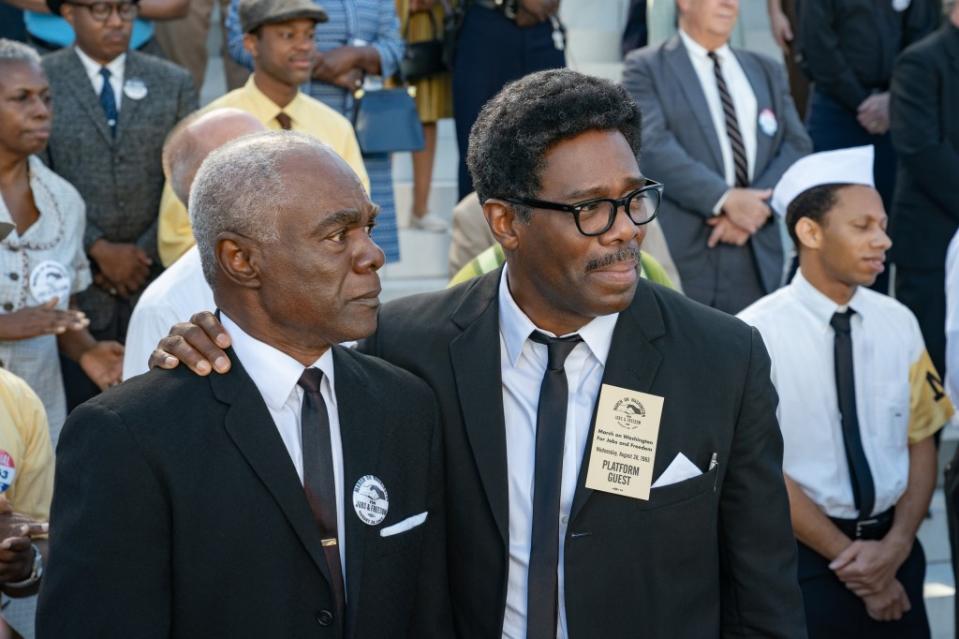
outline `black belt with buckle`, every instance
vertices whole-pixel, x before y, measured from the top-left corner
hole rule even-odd
[[[880,540],[888,533],[892,526],[894,518],[894,507],[867,519],[851,519],[829,518],[844,534],[853,539],[874,540]]]

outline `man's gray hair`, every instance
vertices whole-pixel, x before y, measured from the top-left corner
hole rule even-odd
[[[37,65],[41,65],[41,59],[38,53],[32,48],[25,44],[9,39],[0,38],[0,62],[26,62],[33,63]]]
[[[217,237],[224,232],[233,232],[260,242],[277,240],[277,211],[282,203],[284,188],[280,164],[283,159],[297,152],[329,148],[313,137],[289,131],[274,131],[246,136],[227,144],[212,152],[203,163],[195,178],[190,195],[188,208],[205,278],[213,286],[218,266],[215,254]]]

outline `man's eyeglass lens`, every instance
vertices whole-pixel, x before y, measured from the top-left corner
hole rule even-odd
[[[121,20],[129,21],[135,18],[138,13],[138,6],[131,2],[112,3],[106,2],[96,2],[94,3],[71,3],[77,6],[86,7],[95,20],[103,22],[107,21],[115,8]]]
[[[595,235],[602,234],[612,226],[619,207],[613,200],[601,200],[587,205],[578,209],[578,225],[581,232],[588,235]],[[659,205],[659,192],[654,189],[650,189],[636,194],[629,200],[627,214],[635,224],[645,224],[653,218]]]

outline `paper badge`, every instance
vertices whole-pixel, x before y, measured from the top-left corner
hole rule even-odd
[[[12,456],[4,450],[0,450],[0,493],[6,492],[13,484],[16,473],[15,464]]]
[[[360,520],[371,526],[375,526],[383,522],[387,514],[389,506],[388,494],[382,481],[374,475],[367,475],[360,478],[356,483],[353,490],[353,503],[355,511]]]
[[[39,304],[43,304],[56,297],[62,302],[68,300],[71,288],[71,280],[69,271],[61,263],[51,260],[46,260],[38,264],[31,273],[29,282],[31,295]]]
[[[765,135],[772,137],[778,131],[778,123],[774,112],[769,108],[764,108],[759,116],[758,123],[760,128]]]
[[[124,82],[123,91],[125,96],[133,100],[140,100],[147,96],[148,92],[146,84],[140,78],[129,78]]]
[[[650,491],[664,397],[604,384],[601,389],[597,410],[586,482],[586,488],[648,501]]]

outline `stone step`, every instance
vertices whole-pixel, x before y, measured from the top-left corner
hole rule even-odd
[[[455,180],[443,182],[433,181],[428,202],[428,208],[430,212],[450,222],[452,211],[457,202],[458,190]],[[397,220],[401,227],[408,226],[411,207],[413,186],[411,182],[394,182],[394,198],[397,215]]]
[[[937,639],[954,639],[953,611],[955,594],[955,581],[950,562],[950,554],[944,496],[941,489],[936,490],[930,508],[931,518],[925,520],[919,530],[918,537],[923,546],[927,561],[927,569],[924,590],[924,597],[933,637]]]

